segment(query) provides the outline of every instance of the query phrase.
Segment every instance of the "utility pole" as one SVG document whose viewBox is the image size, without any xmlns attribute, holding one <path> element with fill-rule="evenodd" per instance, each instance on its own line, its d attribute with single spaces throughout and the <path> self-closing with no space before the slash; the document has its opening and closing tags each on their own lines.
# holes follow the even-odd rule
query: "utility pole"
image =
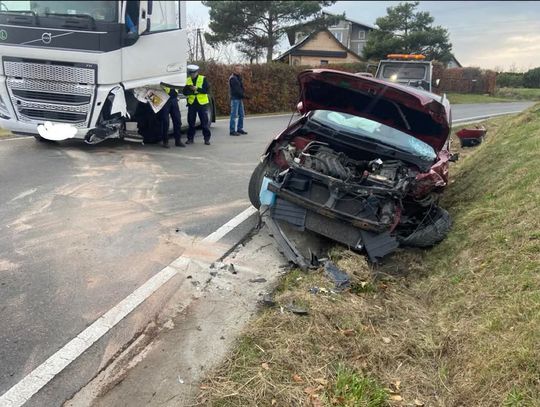
<svg viewBox="0 0 540 407">
<path fill-rule="evenodd" d="M 197 44 L 200 44 L 201 53 L 201 57 L 203 62 L 205 61 L 204 46 L 204 45 L 200 28 L 197 28 Z"/>
</svg>

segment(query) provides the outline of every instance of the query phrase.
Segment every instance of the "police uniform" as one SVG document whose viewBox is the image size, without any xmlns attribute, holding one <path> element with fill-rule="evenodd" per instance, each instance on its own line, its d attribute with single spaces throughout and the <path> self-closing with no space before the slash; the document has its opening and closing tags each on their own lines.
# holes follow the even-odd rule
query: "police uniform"
<svg viewBox="0 0 540 407">
<path fill-rule="evenodd" d="M 164 85 L 161 86 L 169 96 L 168 100 L 159 112 L 159 118 L 161 126 L 161 133 L 163 146 L 168 148 L 168 143 L 169 137 L 168 133 L 169 125 L 169 114 L 173 123 L 173 133 L 175 141 L 175 145 L 179 147 L 186 147 L 181 141 L 180 131 L 181 133 L 181 116 L 178 104 L 177 91 Z"/>
<path fill-rule="evenodd" d="M 192 144 L 194 139 L 195 131 L 195 125 L 197 114 L 199 117 L 206 146 L 210 144 L 211 132 L 210 133 L 208 112 L 209 102 L 209 86 L 206 78 L 202 75 L 198 75 L 194 78 L 192 78 L 191 74 L 198 73 L 199 69 L 198 65 L 188 65 L 187 70 L 188 76 L 186 81 L 186 85 L 183 90 L 183 94 L 187 96 L 188 114 L 188 125 L 187 144 Z M 196 86 L 196 90 L 192 90 L 192 86 Z"/>
</svg>

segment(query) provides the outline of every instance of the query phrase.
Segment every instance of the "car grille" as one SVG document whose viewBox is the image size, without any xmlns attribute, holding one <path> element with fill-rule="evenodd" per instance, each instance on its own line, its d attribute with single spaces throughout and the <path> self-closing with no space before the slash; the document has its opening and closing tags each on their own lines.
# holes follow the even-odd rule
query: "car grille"
<svg viewBox="0 0 540 407">
<path fill-rule="evenodd" d="M 92 65 L 86 65 L 82 67 L 50 62 L 26 61 L 3 57 L 4 71 L 7 77 L 6 82 L 11 99 L 19 120 L 23 122 L 38 124 L 49 121 L 69 123 L 81 128 L 89 127 L 90 116 L 95 95 L 96 83 L 96 67 Z"/>
</svg>

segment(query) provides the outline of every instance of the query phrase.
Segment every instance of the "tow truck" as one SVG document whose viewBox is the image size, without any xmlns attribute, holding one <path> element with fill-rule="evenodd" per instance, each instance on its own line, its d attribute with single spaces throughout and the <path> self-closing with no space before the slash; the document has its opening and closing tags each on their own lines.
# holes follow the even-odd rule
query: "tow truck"
<svg viewBox="0 0 540 407">
<path fill-rule="evenodd" d="M 177 88 L 184 87 L 186 76 L 186 2 L 149 0 L 131 1 L 33 1 L 0 1 L 0 127 L 18 134 L 31 134 L 41 141 L 48 140 L 81 139 L 90 144 L 96 144 L 106 139 L 155 136 L 158 123 L 156 112 L 151 106 L 162 85 Z M 186 114 L 186 103 L 180 103 L 182 114 Z M 212 121 L 216 113 L 212 108 Z"/>
<path fill-rule="evenodd" d="M 422 89 L 432 92 L 432 75 L 433 67 L 431 61 L 426 61 L 425 55 L 413 54 L 389 54 L 386 59 L 380 61 L 375 74 L 375 78 L 402 84 Z"/>
</svg>

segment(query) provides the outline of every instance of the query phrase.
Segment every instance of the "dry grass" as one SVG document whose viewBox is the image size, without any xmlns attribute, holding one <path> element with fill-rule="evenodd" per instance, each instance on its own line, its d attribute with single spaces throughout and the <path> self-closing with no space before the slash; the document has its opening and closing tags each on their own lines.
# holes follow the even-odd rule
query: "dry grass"
<svg viewBox="0 0 540 407">
<path fill-rule="evenodd" d="M 519 116 L 488 121 L 488 138 L 481 146 L 463 151 L 462 159 L 452 170 L 453 180 L 442 203 L 454 217 L 454 227 L 447 239 L 431 250 L 401 250 L 383 266 L 374 270 L 367 265 L 364 258 L 341 248 L 334 249 L 330 256 L 353 277 L 354 290 L 338 294 L 313 294 L 309 291 L 313 286 L 331 288 L 331 283 L 321 272 L 304 274 L 296 270 L 284 277 L 276 293 L 276 300 L 283 306 L 292 303 L 309 309 L 309 316 L 298 316 L 277 307 L 263 310 L 250 324 L 231 355 L 203 384 L 199 400 L 203 406 L 312 406 L 329 405 L 374 407 L 392 405 L 459 406 L 538 406 L 540 398 L 540 224 L 538 213 L 540 193 L 540 105 Z"/>
</svg>

